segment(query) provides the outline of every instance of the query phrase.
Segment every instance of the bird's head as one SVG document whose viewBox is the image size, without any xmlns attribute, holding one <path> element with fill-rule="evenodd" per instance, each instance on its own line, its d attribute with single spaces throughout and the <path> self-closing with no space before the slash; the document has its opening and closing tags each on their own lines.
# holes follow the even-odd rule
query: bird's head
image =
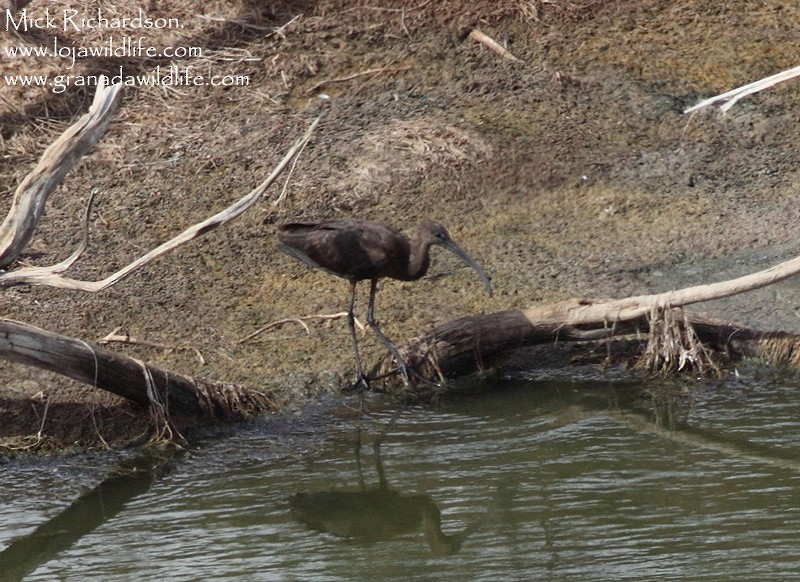
<svg viewBox="0 0 800 582">
<path fill-rule="evenodd" d="M 438 222 L 428 220 L 421 223 L 418 229 L 418 236 L 421 236 L 424 242 L 429 245 L 437 245 L 442 246 L 455 254 L 471 267 L 473 268 L 483 283 L 489 295 L 493 293 L 490 279 L 477 263 L 458 245 L 452 240 L 446 228 Z"/>
</svg>

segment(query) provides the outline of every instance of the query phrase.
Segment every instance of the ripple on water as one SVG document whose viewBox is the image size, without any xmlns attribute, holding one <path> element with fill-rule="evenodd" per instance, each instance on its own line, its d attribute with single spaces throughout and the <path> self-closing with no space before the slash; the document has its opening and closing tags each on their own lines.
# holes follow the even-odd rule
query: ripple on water
<svg viewBox="0 0 800 582">
<path fill-rule="evenodd" d="M 35 580 L 98 578 L 123 581 L 135 577 L 193 580 L 200 578 L 349 580 L 354 579 L 399 579 L 704 580 L 787 579 L 798 572 L 796 548 L 800 546 L 800 473 L 797 469 L 800 397 L 796 391 L 736 387 L 728 394 L 723 387 L 709 389 L 695 398 L 685 426 L 672 432 L 654 427 L 640 411 L 616 408 L 615 386 L 541 382 L 524 384 L 494 393 L 488 406 L 476 399 L 436 410 L 408 409 L 390 426 L 388 415 L 377 415 L 360 453 L 366 487 L 377 487 L 378 480 L 371 440 L 387 429 L 380 453 L 389 486 L 405 495 L 428 495 L 440 510 L 442 531 L 450 535 L 477 525 L 455 556 L 433 556 L 421 530 L 369 545 L 313 531 L 291 517 L 287 499 L 297 491 L 358 490 L 359 481 L 354 453 L 354 431 L 338 424 L 323 438 L 304 427 L 277 444 L 270 438 L 269 425 L 213 443 L 197 451 L 122 511 L 35 572 Z"/>
</svg>

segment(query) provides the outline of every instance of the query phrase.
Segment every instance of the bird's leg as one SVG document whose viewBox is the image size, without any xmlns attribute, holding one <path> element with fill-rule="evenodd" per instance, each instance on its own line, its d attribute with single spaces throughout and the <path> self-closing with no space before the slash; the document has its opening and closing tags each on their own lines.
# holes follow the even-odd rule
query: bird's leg
<svg viewBox="0 0 800 582">
<path fill-rule="evenodd" d="M 403 410 L 402 408 L 398 408 L 393 415 L 389 422 L 378 435 L 373 444 L 373 450 L 375 458 L 376 466 L 379 478 L 379 485 L 380 489 L 385 490 L 389 488 L 382 462 L 380 448 L 387 434 L 394 426 Z"/>
<path fill-rule="evenodd" d="M 372 279 L 367 317 L 368 323 L 379 338 L 384 344 L 397 362 L 406 385 L 410 385 L 410 380 L 409 373 L 426 383 L 431 383 L 412 369 L 411 369 L 401 356 L 398 351 L 392 343 L 383 333 L 380 329 L 374 317 L 374 305 L 377 288 L 377 279 Z"/>
<path fill-rule="evenodd" d="M 354 387 L 357 387 L 362 384 L 365 388 L 369 388 L 369 381 L 363 373 L 361 361 L 356 337 L 355 326 L 354 306 L 355 300 L 355 291 L 357 282 L 353 281 L 351 285 L 349 300 L 347 319 L 355 358 L 356 376 Z M 362 415 L 360 411 L 359 416 Z"/>
<path fill-rule="evenodd" d="M 365 482 L 364 480 L 362 466 L 360 453 L 361 451 L 361 429 L 360 424 L 357 431 L 354 453 L 355 452 L 357 466 L 358 478 L 361 491 L 366 491 Z"/>
</svg>

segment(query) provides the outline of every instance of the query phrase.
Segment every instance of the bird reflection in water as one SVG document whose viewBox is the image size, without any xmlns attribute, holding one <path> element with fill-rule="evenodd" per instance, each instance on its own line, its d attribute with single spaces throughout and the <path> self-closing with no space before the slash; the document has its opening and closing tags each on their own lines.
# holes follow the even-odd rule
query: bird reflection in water
<svg viewBox="0 0 800 582">
<path fill-rule="evenodd" d="M 472 524 L 463 531 L 455 534 L 442 533 L 440 510 L 429 495 L 406 495 L 390 488 L 386 479 L 380 455 L 380 438 L 373 445 L 379 479 L 379 487 L 367 489 L 364 483 L 360 457 L 360 437 L 356 444 L 356 458 L 360 487 L 360 491 L 344 491 L 334 490 L 311 493 L 298 492 L 289 499 L 292 516 L 313 530 L 364 543 L 386 541 L 397 536 L 414 532 L 422 526 L 429 549 L 434 556 L 445 556 L 457 553 L 465 540 L 479 524 Z"/>
</svg>

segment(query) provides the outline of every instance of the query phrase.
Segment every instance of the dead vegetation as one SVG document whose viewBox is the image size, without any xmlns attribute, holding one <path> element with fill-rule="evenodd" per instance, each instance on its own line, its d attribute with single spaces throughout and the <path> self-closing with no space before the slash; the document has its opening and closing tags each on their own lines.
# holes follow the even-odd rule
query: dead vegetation
<svg viewBox="0 0 800 582">
<path fill-rule="evenodd" d="M 703 98 L 800 62 L 796 40 L 797 8 L 777 2 L 743 5 L 739 3 L 550 1 L 456 2 L 380 2 L 256 3 L 248 1 L 151 5 L 154 15 L 179 17 L 185 29 L 147 33 L 153 46 L 202 46 L 203 55 L 178 62 L 198 70 L 250 75 L 248 88 L 155 88 L 126 90 L 119 114 L 101 143 L 66 176 L 19 265 L 38 267 L 62 260 L 80 244 L 79 221 L 94 190 L 90 249 L 71 271 L 80 280 L 100 280 L 175 234 L 180 225 L 197 223 L 254 186 L 303 130 L 320 89 L 331 95 L 331 110 L 294 174 L 281 210 L 255 206 L 234 232 L 208 233 L 208 246 L 178 249 L 99 296 L 18 287 L 4 292 L 4 314 L 95 342 L 119 328 L 136 341 L 113 345 L 123 354 L 192 376 L 210 376 L 243 385 L 266 386 L 277 401 L 286 392 L 331 390 L 319 371 L 345 378 L 351 364 L 343 330 L 293 326 L 240 343 L 240 339 L 271 323 L 341 310 L 340 287 L 275 258 L 271 242 L 274 222 L 355 214 L 406 225 L 428 217 L 443 221 L 490 267 L 498 292 L 488 304 L 462 273 L 441 257 L 434 257 L 435 276 L 414 286 L 388 284 L 381 294 L 391 337 L 408 337 L 468 313 L 494 312 L 577 296 L 621 296 L 657 290 L 684 265 L 774 247 L 795 239 L 797 154 L 792 92 L 779 88 L 744 101 L 723 120 L 703 111 L 688 124 L 680 112 Z M 7 200 L 43 150 L 87 109 L 95 88 L 73 87 L 58 95 L 44 89 L 3 86 L 0 95 L 0 189 Z M 47 438 L 58 433 L 61 397 L 87 403 L 96 395 L 5 363 L 0 370 L 10 391 L 26 379 L 21 408 L 40 390 L 44 395 L 25 431 Z M 792 322 L 792 284 L 784 282 L 775 292 L 726 309 L 776 329 Z M 75 73 L 148 72 L 170 60 L 79 59 Z M 789 335 L 761 341 L 758 348 L 781 362 L 796 359 L 794 339 Z M 468 37 L 477 28 L 524 63 L 511 62 Z M 0 43 L 38 44 L 40 37 L 8 34 Z M 680 277 L 680 285 L 719 278 L 709 271 Z M 52 74 L 62 70 L 59 62 L 39 61 L 37 71 Z M 11 73 L 33 72 L 30 61 L 10 63 Z M 17 398 L 2 405 L 4 418 L 18 413 Z M 118 400 L 104 404 L 125 418 L 126 404 Z M 105 5 L 112 15 L 126 13 L 137 6 Z M 63 43 L 100 40 L 70 32 Z M 756 253 L 736 259 L 751 266 L 762 264 Z M 488 369 L 490 359 L 471 349 L 472 359 Z M 382 352 L 375 342 L 366 352 L 375 362 Z M 680 338 L 664 336 L 659 343 L 670 346 Z M 673 365 L 682 358 L 656 357 Z M 742 50 L 731 54 L 731 37 Z"/>
<path fill-rule="evenodd" d="M 682 317 L 676 318 L 674 309 L 654 307 L 648 317 L 648 328 L 647 341 L 642 354 L 635 365 L 653 374 L 671 375 L 683 372 L 695 373 L 704 376 L 712 374 L 718 376 L 723 374 L 713 350 L 703 344 L 685 313 L 681 312 Z M 716 351 L 726 351 L 726 346 L 722 346 Z"/>
<path fill-rule="evenodd" d="M 68 128 L 43 154 L 39 163 L 21 182 L 16 191 L 6 219 L 0 227 L 0 263 L 5 269 L 0 274 L 0 289 L 22 285 L 34 285 L 96 293 L 111 287 L 144 265 L 180 246 L 206 234 L 241 215 L 262 198 L 265 192 L 305 147 L 321 117 L 317 117 L 300 140 L 296 142 L 266 180 L 248 194 L 213 216 L 194 225 L 100 281 L 75 280 L 62 274 L 74 266 L 88 246 L 89 221 L 95 192 L 90 195 L 84 219 L 82 239 L 77 249 L 64 261 L 45 267 L 19 266 L 18 260 L 37 230 L 42 213 L 50 196 L 72 167 L 89 151 L 105 132 L 118 102 L 122 84 L 108 85 L 103 77 L 89 112 Z M 166 372 L 141 361 L 111 353 L 87 343 L 6 319 L 0 321 L 0 356 L 5 359 L 43 368 L 89 384 L 94 388 L 107 390 L 147 409 L 149 416 L 149 440 L 153 443 L 185 443 L 175 419 L 184 416 L 232 419 L 242 419 L 267 410 L 275 403 L 262 392 L 232 385 L 219 385 Z M 46 441 L 40 428 L 32 443 L 12 444 L 10 451 L 37 449 Z M 286 187 L 272 205 L 273 211 L 283 199 Z M 47 398 L 41 425 L 45 423 L 50 402 Z"/>
</svg>

